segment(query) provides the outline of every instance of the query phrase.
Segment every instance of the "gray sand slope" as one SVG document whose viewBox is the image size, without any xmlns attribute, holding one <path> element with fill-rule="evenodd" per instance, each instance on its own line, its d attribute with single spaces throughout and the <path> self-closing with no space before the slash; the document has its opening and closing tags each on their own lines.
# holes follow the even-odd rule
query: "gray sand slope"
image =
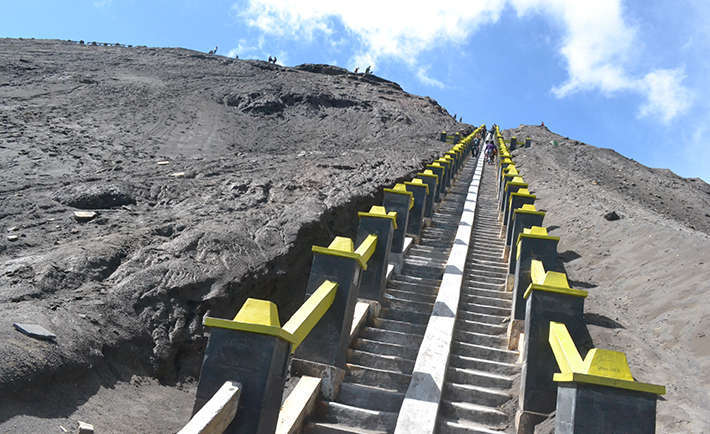
<svg viewBox="0 0 710 434">
<path fill-rule="evenodd" d="M 598 148 L 561 137 L 541 127 L 522 126 L 505 132 L 506 137 L 515 136 L 520 139 L 530 136 L 534 143 L 531 148 L 512 152 L 517 166 L 538 198 L 535 206 L 548 211 L 544 221 L 551 234 L 561 236 L 559 247 L 572 286 L 590 291 L 585 306 L 585 317 L 595 346 L 626 352 L 633 376 L 639 381 L 665 385 L 668 392 L 658 404 L 657 433 L 710 432 L 710 311 L 706 299 L 710 289 L 710 186 L 701 180 L 680 178 L 668 170 L 650 169 L 611 150 Z M 608 222 L 603 215 L 614 210 L 623 218 Z M 557 140 L 558 147 L 549 143 Z"/>
</svg>

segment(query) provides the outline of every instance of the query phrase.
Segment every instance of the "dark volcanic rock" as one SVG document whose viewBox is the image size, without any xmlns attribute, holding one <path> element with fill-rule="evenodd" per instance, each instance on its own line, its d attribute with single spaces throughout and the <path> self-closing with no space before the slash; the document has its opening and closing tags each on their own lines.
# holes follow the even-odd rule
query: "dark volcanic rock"
<svg viewBox="0 0 710 434">
<path fill-rule="evenodd" d="M 450 146 L 437 140 L 438 131 L 465 129 L 433 100 L 404 93 L 398 85 L 373 75 L 353 74 L 332 66 L 311 65 L 289 68 L 254 60 L 237 60 L 185 50 L 0 39 L 0 150 L 5 168 L 0 174 L 0 229 L 22 226 L 23 242 L 0 241 L 0 393 L 39 386 L 49 379 L 80 376 L 97 363 L 115 360 L 142 366 L 165 381 L 198 374 L 203 337 L 201 319 L 206 313 L 229 318 L 248 296 L 276 301 L 283 323 L 301 303 L 311 259 L 311 244 L 327 244 L 334 235 L 354 235 L 357 211 L 369 208 L 383 188 L 417 170 Z M 12 329 L 12 322 L 44 323 L 59 336 L 54 346 L 30 341 Z M 101 216 L 86 224 L 77 225 L 67 207 L 101 209 Z"/>
<path fill-rule="evenodd" d="M 82 209 L 97 209 L 112 208 L 124 205 L 131 205 L 136 203 L 135 199 L 132 194 L 130 186 L 123 184 L 108 183 L 110 184 L 97 183 L 90 185 L 81 184 L 73 186 L 68 189 L 56 192 L 53 196 L 55 200 L 65 205 Z"/>
</svg>

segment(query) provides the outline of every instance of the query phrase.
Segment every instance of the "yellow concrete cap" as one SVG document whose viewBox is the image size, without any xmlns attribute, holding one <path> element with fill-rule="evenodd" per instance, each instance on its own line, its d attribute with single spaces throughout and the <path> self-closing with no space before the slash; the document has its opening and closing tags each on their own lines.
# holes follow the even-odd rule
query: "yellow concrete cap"
<svg viewBox="0 0 710 434">
<path fill-rule="evenodd" d="M 336 250 L 344 252 L 354 252 L 354 244 L 351 238 L 336 236 L 330 244 L 328 248 L 332 250 Z"/>
<path fill-rule="evenodd" d="M 386 212 L 385 206 L 372 206 L 369 212 L 358 212 L 358 217 L 371 217 L 386 218 L 392 220 L 393 228 L 397 230 L 396 218 L 398 213 L 395 211 Z"/>
<path fill-rule="evenodd" d="M 234 318 L 234 321 L 252 324 L 257 324 L 267 326 L 273 326 L 280 327 L 277 305 L 267 300 L 248 298 L 243 305 Z"/>
<path fill-rule="evenodd" d="M 528 211 L 536 211 L 536 208 L 534 204 L 525 204 L 523 205 L 522 205 L 521 209 Z"/>
<path fill-rule="evenodd" d="M 631 374 L 625 354 L 620 352 L 596 348 L 590 350 L 584 360 L 582 360 L 570 335 L 563 323 L 550 321 L 549 342 L 561 373 L 553 374 L 553 381 L 560 382 L 576 382 L 636 391 L 660 395 L 666 394 L 665 386 L 636 382 Z"/>
<path fill-rule="evenodd" d="M 548 234 L 547 230 L 545 227 L 533 226 L 532 227 L 523 229 L 523 234 L 537 235 L 542 236 L 547 236 Z"/>
<path fill-rule="evenodd" d="M 405 182 L 405 185 L 409 185 L 417 187 L 424 187 L 428 196 L 429 193 L 429 189 L 428 185 L 424 183 L 421 179 L 417 178 L 413 178 L 411 182 Z"/>
</svg>

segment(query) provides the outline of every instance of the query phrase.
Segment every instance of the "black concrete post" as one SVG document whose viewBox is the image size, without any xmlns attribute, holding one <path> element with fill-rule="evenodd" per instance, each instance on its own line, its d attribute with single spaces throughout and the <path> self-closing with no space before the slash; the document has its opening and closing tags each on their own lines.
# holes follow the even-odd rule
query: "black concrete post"
<svg viewBox="0 0 710 434">
<path fill-rule="evenodd" d="M 501 219 L 502 220 L 506 213 L 509 200 L 511 194 L 517 192 L 521 189 L 528 189 L 528 184 L 524 182 L 522 177 L 518 176 L 507 182 L 504 188 L 504 193 L 501 197 L 500 205 Z"/>
<path fill-rule="evenodd" d="M 498 185 L 499 190 L 501 187 L 501 183 L 500 181 L 502 177 L 506 172 L 506 169 L 513 164 L 512 160 L 511 158 L 506 156 L 501 158 L 496 179 L 499 180 Z"/>
<path fill-rule="evenodd" d="M 401 254 L 403 251 L 404 241 L 408 224 L 410 210 L 413 205 L 413 194 L 407 190 L 403 184 L 398 184 L 392 189 L 387 188 L 383 189 L 384 195 L 383 204 L 387 211 L 395 211 L 397 214 L 397 227 L 394 232 L 391 250 L 392 253 Z"/>
<path fill-rule="evenodd" d="M 528 188 L 522 188 L 510 194 L 503 221 L 503 229 L 506 232 L 501 234 L 507 237 L 512 228 L 512 224 L 510 224 L 512 215 L 515 210 L 527 204 L 534 204 L 537 196 L 530 194 Z"/>
<path fill-rule="evenodd" d="M 440 158 L 435 161 L 445 168 L 444 174 L 445 188 L 447 192 L 451 185 L 452 175 L 453 177 L 452 168 L 452 163 L 450 159 Z"/>
<path fill-rule="evenodd" d="M 438 183 L 436 195 L 436 202 L 440 202 L 443 198 L 445 191 L 445 170 L 444 166 L 440 165 L 436 163 L 426 165 L 426 168 L 436 174 L 438 179 Z"/>
<path fill-rule="evenodd" d="M 534 205 L 524 205 L 520 208 L 514 209 L 512 223 L 508 227 L 505 250 L 505 257 L 509 258 L 509 270 L 511 286 L 508 290 L 512 290 L 512 283 L 515 271 L 516 255 L 510 255 L 514 241 L 517 241 L 524 228 L 530 228 L 534 226 L 541 226 L 546 212 L 537 211 Z"/>
<path fill-rule="evenodd" d="M 367 264 L 367 269 L 362 272 L 359 293 L 359 297 L 381 302 L 386 285 L 386 276 L 394 230 L 396 223 L 396 216 L 394 212 L 387 213 L 384 207 L 373 206 L 369 212 L 358 212 L 359 224 L 355 244 L 360 245 L 370 234 L 374 234 L 378 237 L 375 250 Z"/>
<path fill-rule="evenodd" d="M 525 320 L 525 301 L 523 297 L 525 291 L 531 282 L 531 261 L 534 259 L 542 261 L 546 270 L 557 271 L 557 246 L 559 241 L 559 237 L 549 236 L 544 228 L 538 227 L 534 227 L 530 229 L 524 229 L 520 235 L 517 244 L 515 274 L 513 289 L 513 314 L 512 318 L 515 320 Z"/>
<path fill-rule="evenodd" d="M 512 151 L 516 149 L 517 143 L 517 138 L 515 137 L 511 137 L 510 142 L 509 150 Z"/>
<path fill-rule="evenodd" d="M 503 171 L 499 180 L 498 193 L 498 200 L 500 201 L 501 197 L 503 196 L 505 185 L 509 182 L 516 177 L 520 176 L 514 164 L 508 166 L 507 172 Z"/>
<path fill-rule="evenodd" d="M 524 146 L 526 148 L 530 148 L 531 144 L 531 138 L 529 137 L 527 137 L 525 141 Z"/>
<path fill-rule="evenodd" d="M 436 199 L 438 191 L 438 176 L 434 174 L 431 170 L 428 169 L 423 172 L 417 173 L 417 177 L 421 179 L 428 186 L 429 190 L 424 213 L 425 218 L 431 219 L 433 216 L 433 209 L 434 203 Z"/>
<path fill-rule="evenodd" d="M 445 142 L 447 141 L 447 135 L 446 131 L 442 131 L 440 134 L 440 141 Z"/>
<path fill-rule="evenodd" d="M 457 172 L 458 174 L 459 166 L 459 160 L 457 152 L 453 151 L 448 151 L 444 154 L 449 157 L 453 160 L 452 165 L 452 169 L 454 176 Z"/>
<path fill-rule="evenodd" d="M 585 291 L 566 289 L 570 293 L 550 292 L 541 286 L 532 285 L 527 293 L 525 323 L 524 361 L 522 368 L 519 408 L 522 413 L 536 413 L 540 415 L 545 415 L 555 411 L 557 386 L 553 380 L 553 375 L 557 370 L 557 363 L 549 342 L 550 321 L 565 323 L 573 338 L 581 336 L 584 329 L 583 314 Z M 561 291 L 566 290 L 557 288 Z"/>
<path fill-rule="evenodd" d="M 210 327 L 210 335 L 204 355 L 193 411 L 193 416 L 205 405 L 226 381 L 235 381 L 241 383 L 242 390 L 238 406 L 238 416 L 229 426 L 225 432 L 230 433 L 273 433 L 276 428 L 286 376 L 287 365 L 291 344 L 280 337 L 243 330 L 226 328 L 240 319 L 241 310 L 234 321 L 205 318 L 205 326 Z M 249 299 L 245 305 L 253 301 L 257 304 L 265 304 L 275 315 L 274 327 L 279 327 L 276 306 L 267 301 Z M 210 325 L 210 321 L 227 323 L 227 327 L 219 325 Z"/>
<path fill-rule="evenodd" d="M 313 259 L 306 289 L 306 298 L 313 294 L 326 279 L 338 284 L 335 298 L 331 306 L 305 339 L 296 350 L 295 357 L 301 359 L 342 368 L 345 366 L 347 348 L 350 343 L 350 329 L 358 294 L 360 279 L 360 264 L 352 257 L 339 256 L 339 252 L 352 252 L 352 241 L 337 236 L 335 240 L 328 248 L 313 246 Z M 338 245 L 344 240 L 349 241 L 350 247 L 343 248 Z"/>
<path fill-rule="evenodd" d="M 428 187 L 420 178 L 415 178 L 410 182 L 404 182 L 406 190 L 413 194 L 414 204 L 410 211 L 407 232 L 418 239 L 423 227 L 423 220 L 428 194 Z"/>
<path fill-rule="evenodd" d="M 555 434 L 594 434 L 598 433 L 621 434 L 629 433 L 652 434 L 656 433 L 656 406 L 658 395 L 653 393 L 628 390 L 590 384 L 570 382 L 557 383 L 556 423 Z"/>
</svg>

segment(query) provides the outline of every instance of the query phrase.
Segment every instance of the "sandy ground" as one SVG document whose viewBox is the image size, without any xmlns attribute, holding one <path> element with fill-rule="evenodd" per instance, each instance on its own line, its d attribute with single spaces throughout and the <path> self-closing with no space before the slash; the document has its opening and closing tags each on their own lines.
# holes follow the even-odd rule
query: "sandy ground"
<svg viewBox="0 0 710 434">
<path fill-rule="evenodd" d="M 633 377 L 638 381 L 665 385 L 668 393 L 658 402 L 657 433 L 710 433 L 710 311 L 705 300 L 710 292 L 710 187 L 701 180 L 681 178 L 666 170 L 650 169 L 607 149 L 601 149 L 557 136 L 542 128 L 528 126 L 505 132 L 505 136 L 530 137 L 535 141 L 531 148 L 513 151 L 513 156 L 518 168 L 537 196 L 537 208 L 546 210 L 545 224 L 552 234 L 560 236 L 559 249 L 572 286 L 590 291 L 585 303 L 585 318 L 595 346 L 626 352 Z M 609 222 L 602 216 L 614 210 L 623 218 Z M 559 142 L 557 146 L 550 144 L 551 139 Z"/>
<path fill-rule="evenodd" d="M 0 48 L 0 244 L 0 431 L 51 432 L 58 422 L 85 417 L 105 431 L 124 432 L 144 414 L 165 422 L 140 425 L 140 432 L 170 432 L 185 415 L 181 389 L 161 385 L 177 385 L 198 375 L 204 338 L 201 321 L 205 314 L 230 318 L 248 295 L 276 301 L 283 322 L 302 303 L 312 244 L 328 244 L 334 235 L 353 235 L 357 212 L 377 202 L 380 189 L 408 176 L 450 146 L 437 140 L 439 131 L 465 129 L 432 99 L 407 94 L 395 83 L 335 67 L 312 65 L 286 68 L 260 61 L 237 60 L 181 49 L 87 46 L 61 41 L 3 39 Z M 55 343 L 28 338 L 13 329 L 13 322 L 38 323 L 58 335 Z M 155 406 L 149 414 L 122 404 L 135 399 L 137 406 L 163 400 L 172 407 Z M 74 211 L 96 211 L 98 216 L 86 224 L 75 221 Z M 132 375 L 160 379 L 160 383 L 131 384 Z M 90 377 L 103 368 L 100 388 Z M 47 405 L 46 394 L 62 398 Z M 114 411 L 100 417 L 101 405 Z M 46 413 L 48 426 L 37 422 Z"/>
</svg>

